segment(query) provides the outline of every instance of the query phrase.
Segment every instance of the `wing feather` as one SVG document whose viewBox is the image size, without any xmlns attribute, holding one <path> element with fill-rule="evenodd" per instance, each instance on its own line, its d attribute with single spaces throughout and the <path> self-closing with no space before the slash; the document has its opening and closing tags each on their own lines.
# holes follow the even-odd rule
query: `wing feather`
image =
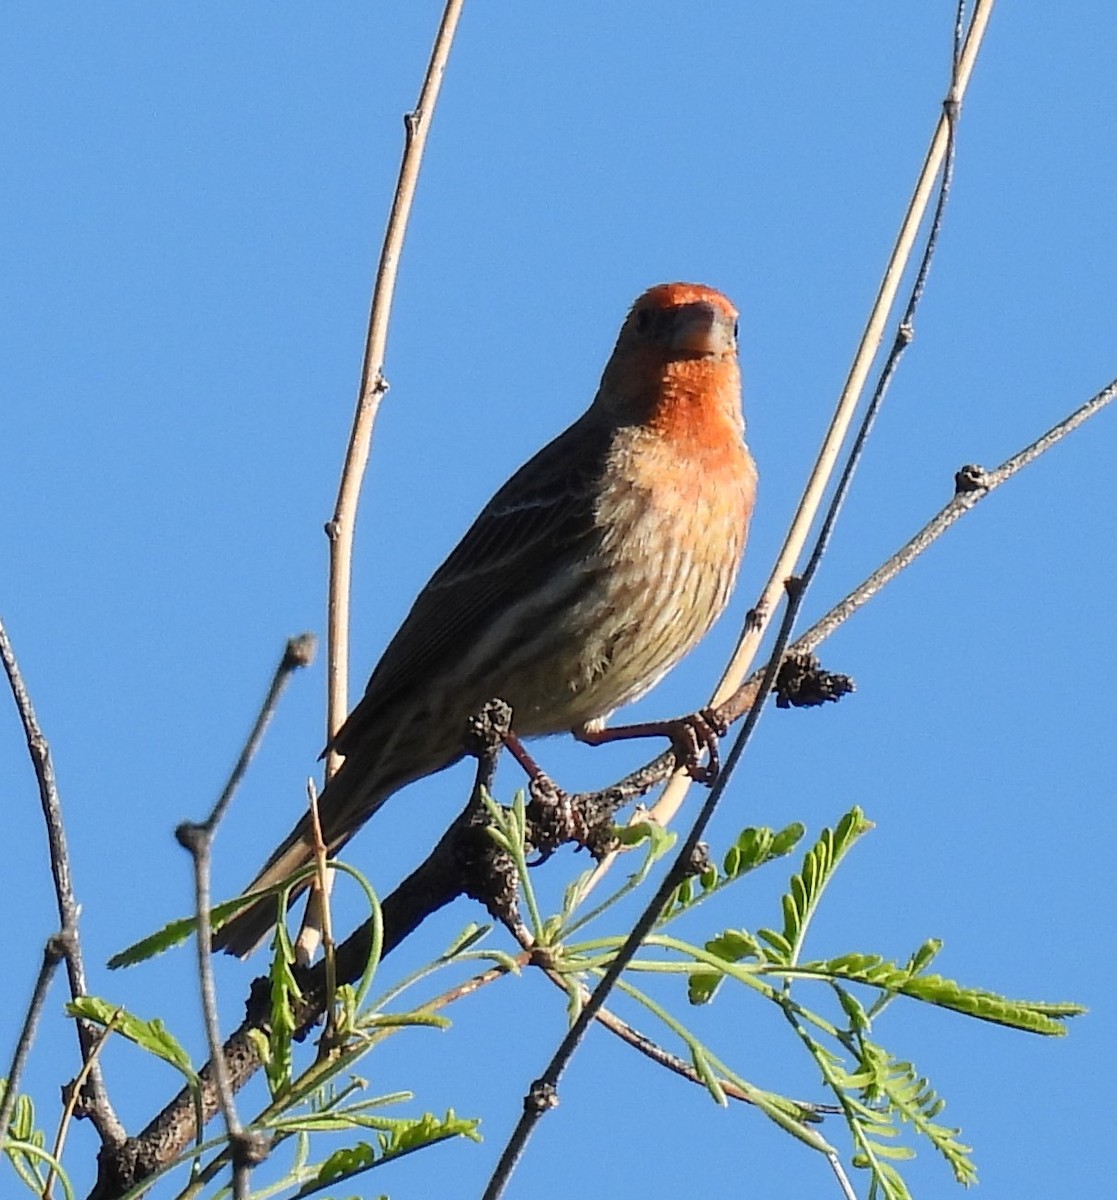
<svg viewBox="0 0 1117 1200">
<path fill-rule="evenodd" d="M 565 563 L 586 558 L 589 543 L 599 537 L 595 512 L 596 482 L 604 468 L 611 436 L 592 409 L 524 465 L 499 490 L 426 585 L 372 673 L 363 697 L 333 741 L 340 753 L 351 754 L 378 719 L 406 699 L 412 687 L 423 687 L 427 679 L 450 669 L 456 657 L 472 646 L 502 612 L 552 579 Z"/>
</svg>

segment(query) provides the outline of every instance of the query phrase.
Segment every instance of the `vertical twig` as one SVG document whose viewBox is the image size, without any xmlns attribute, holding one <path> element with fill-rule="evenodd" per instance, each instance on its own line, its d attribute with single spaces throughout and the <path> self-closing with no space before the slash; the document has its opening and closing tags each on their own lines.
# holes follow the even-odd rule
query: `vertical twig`
<svg viewBox="0 0 1117 1200">
<path fill-rule="evenodd" d="M 389 323 L 401 253 L 429 130 L 464 0 L 447 0 L 415 110 L 404 115 L 405 142 L 397 183 L 384 236 L 370 310 L 358 397 L 333 515 L 325 527 L 330 549 L 327 624 L 327 747 L 324 775 L 327 783 L 340 765 L 341 757 L 332 746 L 333 738 L 348 713 L 349 623 L 353 543 L 358 502 L 369 455 L 373 428 L 381 401 L 389 386 L 383 371 Z M 322 913 L 333 874 L 329 874 L 324 888 L 315 883 L 311 888 L 302 930 L 294 946 L 299 961 L 310 961 L 320 939 Z"/>
<path fill-rule="evenodd" d="M 327 735 L 331 740 L 348 712 L 347 680 L 352 543 L 358 499 L 369 454 L 372 431 L 381 398 L 389 388 L 383 371 L 388 329 L 400 256 L 430 125 L 464 0 L 447 0 L 416 108 L 405 115 L 405 144 L 396 188 L 383 242 L 371 306 L 357 405 L 333 515 L 326 527 L 330 548 L 327 649 L 328 694 Z M 327 756 L 326 773 L 327 780 L 337 768 L 339 757 L 331 751 Z"/>
<path fill-rule="evenodd" d="M 236 1110 L 233 1090 L 223 1053 L 212 967 L 212 944 L 210 879 L 213 841 L 219 824 L 251 760 L 258 748 L 285 686 L 294 671 L 312 663 L 315 647 L 314 635 L 304 634 L 288 641 L 254 725 L 222 791 L 208 818 L 203 823 L 183 823 L 174 832 L 179 843 L 190 852 L 193 861 L 197 926 L 196 950 L 204 1021 L 215 1087 L 231 1144 L 233 1164 L 233 1193 L 238 1200 L 248 1196 L 250 1169 L 266 1158 L 269 1148 L 267 1140 L 262 1134 L 244 1131 Z"/>
<path fill-rule="evenodd" d="M 80 908 L 74 895 L 65 827 L 50 748 L 41 730 L 6 630 L 0 620 L 0 654 L 23 727 L 38 786 L 46 827 L 52 873 L 61 928 L 47 943 L 36 992 L 47 985 L 60 956 L 66 960 L 71 998 L 76 999 L 87 994 L 85 970 L 78 929 Z M 89 1067 L 82 1097 L 82 1110 L 93 1122 L 104 1144 L 121 1145 L 127 1136 L 109 1101 L 100 1067 L 93 1052 L 98 1036 L 97 1029 L 79 1019 L 76 1024 L 83 1065 Z M 21 1047 L 25 1058 L 33 1033 L 35 1020 L 30 1009 L 16 1053 L 18 1065 L 22 1070 Z M 8 1100 L 13 1103 L 18 1074 L 13 1062 L 13 1075 L 9 1075 L 9 1091 L 4 1107 L 7 1115 L 0 1122 L 0 1138 L 7 1132 Z"/>
<path fill-rule="evenodd" d="M 764 628 L 798 562 L 835 466 L 893 307 L 950 142 L 952 117 L 964 97 L 993 7 L 993 0 L 977 0 L 970 26 L 956 63 L 949 99 L 953 112 L 943 111 L 936 129 L 833 417 L 784 544 L 757 606 L 761 619 L 748 625 L 711 701 L 718 705 L 737 689 L 758 649 Z"/>
</svg>

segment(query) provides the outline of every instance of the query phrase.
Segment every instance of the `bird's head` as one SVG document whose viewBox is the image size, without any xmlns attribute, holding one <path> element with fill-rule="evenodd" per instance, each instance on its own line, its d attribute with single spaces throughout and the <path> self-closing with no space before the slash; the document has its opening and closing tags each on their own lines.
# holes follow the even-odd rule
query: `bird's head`
<svg viewBox="0 0 1117 1200">
<path fill-rule="evenodd" d="M 737 351 L 737 310 L 727 297 L 711 287 L 688 283 L 667 283 L 654 286 L 637 299 L 622 326 L 614 352 L 604 372 L 599 399 L 620 421 L 643 423 L 667 408 L 699 404 L 740 413 L 740 378 Z"/>
</svg>

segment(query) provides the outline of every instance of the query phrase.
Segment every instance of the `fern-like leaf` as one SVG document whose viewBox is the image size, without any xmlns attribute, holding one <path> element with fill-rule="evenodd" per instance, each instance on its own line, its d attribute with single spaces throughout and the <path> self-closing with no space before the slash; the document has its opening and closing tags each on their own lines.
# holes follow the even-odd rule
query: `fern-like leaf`
<svg viewBox="0 0 1117 1200">
<path fill-rule="evenodd" d="M 778 953 L 780 962 L 792 966 L 799 957 L 807 930 L 825 888 L 842 859 L 855 842 L 873 827 L 857 806 L 841 819 L 833 830 L 824 829 L 816 842 L 806 854 L 800 872 L 791 877 L 788 890 L 782 899 L 784 922 L 782 932 L 765 929 L 758 930 L 758 934 Z"/>
</svg>

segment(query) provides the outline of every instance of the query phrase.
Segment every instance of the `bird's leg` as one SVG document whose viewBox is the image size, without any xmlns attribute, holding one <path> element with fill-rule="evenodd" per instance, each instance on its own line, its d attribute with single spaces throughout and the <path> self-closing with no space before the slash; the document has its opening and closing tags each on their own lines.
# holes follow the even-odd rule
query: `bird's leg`
<svg viewBox="0 0 1117 1200">
<path fill-rule="evenodd" d="M 546 806 L 565 805 L 568 801 L 567 795 L 536 762 L 513 730 L 509 730 L 501 736 L 505 747 L 527 774 L 529 781 L 529 793 L 533 800 Z"/>
<path fill-rule="evenodd" d="M 523 769 L 532 783 L 537 783 L 543 780 L 550 782 L 549 778 L 536 762 L 514 730 L 510 729 L 500 735 L 505 748 Z"/>
<path fill-rule="evenodd" d="M 571 802 L 571 796 L 556 785 L 535 761 L 514 731 L 510 730 L 502 735 L 503 744 L 528 775 L 531 804 L 528 809 L 532 840 L 539 855 L 538 861 L 528 864 L 533 866 L 547 860 L 561 844 L 572 841 L 582 845 L 587 845 L 588 829 L 584 816 Z"/>
<path fill-rule="evenodd" d="M 600 745 L 610 742 L 632 738 L 667 737 L 671 742 L 679 764 L 684 767 L 695 781 L 710 785 L 716 780 L 720 767 L 717 739 L 725 734 L 727 727 L 713 708 L 706 708 L 681 718 L 613 727 L 596 728 L 591 726 L 577 727 L 572 732 L 576 739 L 588 745 Z M 701 762 L 704 754 L 707 762 Z"/>
</svg>

